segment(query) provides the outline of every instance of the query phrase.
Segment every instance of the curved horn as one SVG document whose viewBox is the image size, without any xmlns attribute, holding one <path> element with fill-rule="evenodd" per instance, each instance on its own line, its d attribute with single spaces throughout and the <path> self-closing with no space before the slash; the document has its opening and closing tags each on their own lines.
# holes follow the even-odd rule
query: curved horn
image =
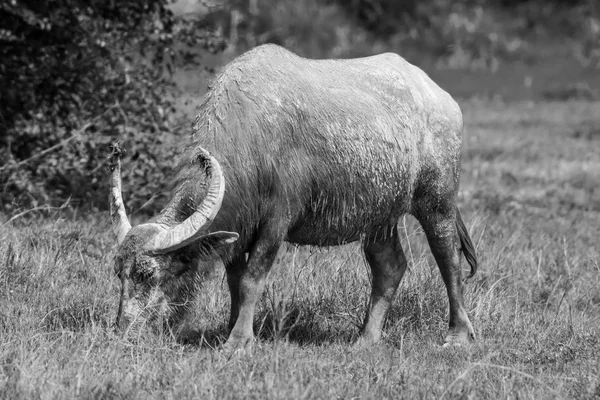
<svg viewBox="0 0 600 400">
<path fill-rule="evenodd" d="M 123 153 L 123 151 L 117 142 L 112 147 L 112 153 L 110 157 L 109 168 L 111 172 L 110 192 L 109 196 L 110 212 L 112 223 L 112 228 L 117 238 L 117 243 L 121 244 L 129 230 L 131 229 L 131 225 L 127 217 L 121 193 L 121 165 L 120 158 Z"/>
<path fill-rule="evenodd" d="M 200 237 L 205 235 L 207 229 L 213 221 L 221 206 L 225 188 L 225 182 L 221 167 L 217 160 L 205 151 L 200 157 L 209 162 L 206 168 L 207 176 L 210 176 L 208 192 L 205 198 L 201 204 L 191 216 L 181 223 L 169 229 L 159 233 L 147 247 L 147 249 L 156 253 L 167 253 L 187 245 L 195 241 Z"/>
</svg>

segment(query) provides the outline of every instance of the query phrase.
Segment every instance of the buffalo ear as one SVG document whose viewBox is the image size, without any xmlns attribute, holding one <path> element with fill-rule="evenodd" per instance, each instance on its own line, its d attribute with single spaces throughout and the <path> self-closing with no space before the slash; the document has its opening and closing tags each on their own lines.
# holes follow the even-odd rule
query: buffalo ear
<svg viewBox="0 0 600 400">
<path fill-rule="evenodd" d="M 198 245 L 199 255 L 203 257 L 211 256 L 216 250 L 229 244 L 233 243 L 238 240 L 239 236 L 237 233 L 233 232 L 221 231 L 213 232 L 201 237 L 198 241 Z"/>
<path fill-rule="evenodd" d="M 171 267 L 175 275 L 179 276 L 190 269 L 198 265 L 198 262 L 202 260 L 207 261 L 217 257 L 216 252 L 219 248 L 235 242 L 240 237 L 236 232 L 217 231 L 203 236 L 196 243 L 188 246 L 186 251 L 173 252 L 174 256 Z"/>
<path fill-rule="evenodd" d="M 233 243 L 238 240 L 239 234 L 234 232 L 220 231 L 210 233 L 204 236 L 199 240 L 202 242 L 208 242 L 212 245 L 218 247 L 229 244 Z"/>
</svg>

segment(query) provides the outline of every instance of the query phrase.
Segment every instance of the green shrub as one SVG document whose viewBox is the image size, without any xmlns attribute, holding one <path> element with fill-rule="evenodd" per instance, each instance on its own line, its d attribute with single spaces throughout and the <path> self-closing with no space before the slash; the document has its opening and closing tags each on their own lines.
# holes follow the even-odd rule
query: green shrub
<svg viewBox="0 0 600 400">
<path fill-rule="evenodd" d="M 182 63 L 195 62 L 197 58 L 189 57 L 189 47 L 198 46 L 218 52 L 219 38 L 207 33 L 207 27 L 200 28 L 193 22 L 177 21 L 168 8 L 168 0 L 125 0 L 117 2 L 106 0 L 13 0 L 0 4 L 0 20 L 4 21 L 0 34 L 0 85 L 3 89 L 0 104 L 0 199 L 3 211 L 12 212 L 17 208 L 64 202 L 69 196 L 72 202 L 106 208 L 106 175 L 105 166 L 110 142 L 120 140 L 128 151 L 124 161 L 124 186 L 134 192 L 127 197 L 130 206 L 135 208 L 157 191 L 172 163 L 173 146 L 182 131 L 174 114 L 173 103 L 174 89 L 170 73 Z"/>
</svg>

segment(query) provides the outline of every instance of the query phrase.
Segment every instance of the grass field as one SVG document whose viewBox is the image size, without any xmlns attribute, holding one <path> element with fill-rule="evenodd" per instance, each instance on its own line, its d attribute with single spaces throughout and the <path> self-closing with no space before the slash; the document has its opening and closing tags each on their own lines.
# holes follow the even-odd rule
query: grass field
<svg viewBox="0 0 600 400">
<path fill-rule="evenodd" d="M 120 284 L 113 272 L 114 239 L 109 231 L 108 215 L 74 215 L 0 225 L 0 397 L 8 399 L 85 398 L 109 399 L 186 398 L 217 399 L 237 398 L 300 399 L 466 398 L 487 399 L 600 398 L 600 141 L 599 102 L 532 103 L 473 100 L 462 102 L 465 119 L 460 207 L 479 253 L 480 271 L 466 286 L 467 306 L 478 337 L 470 347 L 441 349 L 447 326 L 447 298 L 439 273 L 416 221 L 409 217 L 400 221 L 409 268 L 389 315 L 382 343 L 369 350 L 351 351 L 351 343 L 357 338 L 370 289 L 368 271 L 357 244 L 326 250 L 288 247 L 281 255 L 270 277 L 254 327 L 260 339 L 251 350 L 232 356 L 218 351 L 219 343 L 225 339 L 229 299 L 221 265 L 206 278 L 184 338 L 175 339 L 171 334 L 122 339 L 110 329 L 116 313 Z"/>
</svg>

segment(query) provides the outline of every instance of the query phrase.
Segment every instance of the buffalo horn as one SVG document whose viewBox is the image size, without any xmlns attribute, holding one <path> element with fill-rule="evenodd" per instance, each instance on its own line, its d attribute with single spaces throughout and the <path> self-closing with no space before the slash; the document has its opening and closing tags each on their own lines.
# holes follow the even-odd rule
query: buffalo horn
<svg viewBox="0 0 600 400">
<path fill-rule="evenodd" d="M 121 165 L 120 158 L 123 152 L 118 143 L 113 146 L 113 151 L 110 157 L 110 161 L 109 168 L 111 172 L 111 179 L 109 200 L 110 206 L 110 212 L 113 231 L 117 238 L 117 243 L 121 244 L 129 230 L 131 229 L 131 225 L 127 217 L 124 204 L 122 199 L 121 188 Z"/>
<path fill-rule="evenodd" d="M 204 156 L 209 163 L 206 168 L 207 174 L 210 178 L 208 193 L 203 201 L 193 214 L 181 223 L 173 227 L 158 234 L 148 247 L 148 250 L 158 253 L 164 254 L 185 246 L 195 241 L 206 234 L 208 228 L 214 219 L 220 208 L 224 194 L 225 186 L 224 178 L 221 167 L 217 160 L 206 152 Z"/>
</svg>

